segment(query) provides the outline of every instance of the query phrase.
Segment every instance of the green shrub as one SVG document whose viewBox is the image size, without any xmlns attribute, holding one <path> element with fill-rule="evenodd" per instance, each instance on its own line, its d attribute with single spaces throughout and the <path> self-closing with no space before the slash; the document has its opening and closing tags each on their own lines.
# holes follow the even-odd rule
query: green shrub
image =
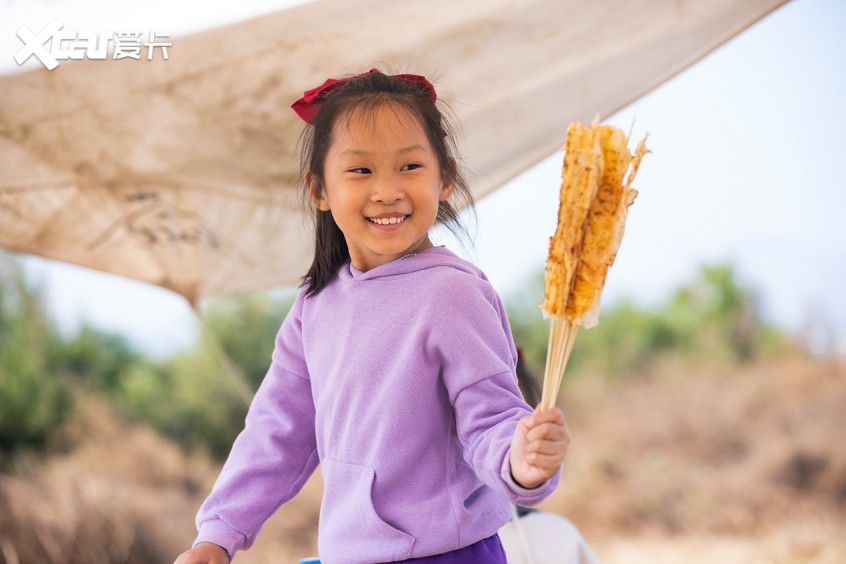
<svg viewBox="0 0 846 564">
<path fill-rule="evenodd" d="M 778 331 L 762 322 L 755 293 L 738 283 L 733 269 L 730 265 L 703 266 L 693 281 L 675 291 L 666 302 L 649 308 L 638 306 L 626 299 L 603 308 L 598 327 L 579 332 L 567 370 L 568 376 L 583 373 L 600 374 L 609 378 L 647 372 L 657 363 L 669 358 L 678 358 L 690 361 L 706 359 L 745 363 L 764 351 L 778 347 L 782 340 Z M 533 276 L 522 293 L 505 297 L 516 343 L 524 348 L 529 366 L 534 374 L 542 375 L 545 363 L 548 340 L 549 322 L 543 319 L 537 306 L 543 298 L 543 271 Z"/>
<path fill-rule="evenodd" d="M 7 259 L 0 261 L 0 453 L 21 447 L 38 448 L 66 419 L 72 407 L 70 387 L 81 386 L 105 395 L 130 419 L 148 423 L 187 447 L 202 447 L 219 456 L 224 456 L 242 427 L 247 405 L 232 382 L 242 377 L 250 391 L 257 389 L 269 366 L 276 333 L 293 300 L 291 291 L 275 298 L 266 293 L 232 295 L 213 300 L 206 309 L 205 323 L 213 340 L 201 339 L 190 349 L 161 362 L 152 361 L 132 349 L 123 337 L 84 326 L 74 336 L 64 339 L 52 329 L 39 292 L 29 287 L 18 264 Z M 224 368 L 215 351 L 219 347 L 231 361 L 235 371 Z"/>
<path fill-rule="evenodd" d="M 190 350 L 182 352 L 161 363 L 135 363 L 132 369 L 121 373 L 120 381 L 113 398 L 130 416 L 150 423 L 161 432 L 190 448 L 201 446 L 220 458 L 227 454 L 237 433 L 242 429 L 247 406 L 234 381 L 243 378 L 252 392 L 258 388 L 269 367 L 276 333 L 292 302 L 290 294 L 276 300 L 266 293 L 247 293 L 217 298 L 210 303 L 204 315 L 204 323 L 215 342 L 202 337 Z M 238 372 L 233 373 L 219 361 L 214 349 L 219 346 Z"/>
<path fill-rule="evenodd" d="M 57 371 L 60 343 L 59 336 L 50 328 L 39 291 L 29 288 L 19 267 L 12 261 L 3 260 L 0 264 L 0 451 L 8 451 L 22 447 L 42 445 L 50 433 L 63 423 L 70 407 L 65 380 Z"/>
<path fill-rule="evenodd" d="M 201 339 L 191 348 L 163 361 L 151 361 L 133 350 L 123 338 L 85 326 L 74 336 L 63 340 L 50 326 L 39 292 L 28 287 L 15 262 L 0 262 L 0 453 L 19 447 L 39 447 L 65 419 L 72 408 L 69 389 L 76 384 L 106 395 L 128 418 L 148 423 L 188 448 L 201 447 L 223 458 L 243 425 L 247 405 L 234 382 L 241 381 L 250 391 L 258 388 L 270 363 L 276 333 L 294 298 L 291 290 L 275 297 L 267 293 L 246 293 L 213 299 L 204 310 L 205 327 L 214 340 Z M 678 289 L 663 303 L 646 308 L 625 300 L 604 307 L 598 327 L 580 331 L 567 371 L 568 375 L 597 374 L 612 378 L 649 372 L 656 364 L 669 359 L 744 362 L 783 343 L 780 332 L 761 323 L 755 293 L 739 284 L 731 266 L 704 266 L 692 282 Z M 526 286 L 526 292 L 504 296 L 516 341 L 523 348 L 530 370 L 541 376 L 545 363 L 549 325 L 538 308 L 543 294 L 543 272 L 537 272 Z M 239 374 L 227 369 L 219 360 L 215 349 L 223 350 Z"/>
</svg>

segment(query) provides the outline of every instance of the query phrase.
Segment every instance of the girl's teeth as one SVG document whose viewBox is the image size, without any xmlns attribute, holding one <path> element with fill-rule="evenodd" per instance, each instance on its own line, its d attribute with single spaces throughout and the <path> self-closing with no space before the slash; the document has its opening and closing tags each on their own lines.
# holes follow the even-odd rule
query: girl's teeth
<svg viewBox="0 0 846 564">
<path fill-rule="evenodd" d="M 381 225 L 388 225 L 395 224 L 399 223 L 404 220 L 407 216 L 401 217 L 379 218 L 368 218 L 372 222 Z"/>
</svg>

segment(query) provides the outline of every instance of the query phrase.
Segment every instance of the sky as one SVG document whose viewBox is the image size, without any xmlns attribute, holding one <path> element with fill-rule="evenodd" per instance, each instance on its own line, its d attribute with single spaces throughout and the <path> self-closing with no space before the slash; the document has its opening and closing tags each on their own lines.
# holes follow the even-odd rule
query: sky
<svg viewBox="0 0 846 564">
<path fill-rule="evenodd" d="M 635 103 L 603 120 L 628 132 L 633 127 L 634 140 L 648 133 L 651 153 L 644 160 L 634 186 L 641 192 L 629 212 L 626 232 L 616 262 L 609 272 L 602 303 L 605 307 L 624 297 L 644 304 L 659 303 L 675 288 L 691 280 L 701 264 L 734 264 L 741 282 L 757 290 L 765 319 L 790 331 L 802 331 L 810 325 L 829 330 L 846 353 L 846 181 L 841 171 L 846 155 L 846 32 L 846 3 L 842 0 L 793 0 Z M 125 335 L 133 345 L 155 356 L 163 356 L 193 343 L 198 329 L 195 317 L 182 298 L 157 287 L 92 270 L 33 257 L 22 257 L 28 277 L 42 288 L 50 313 L 63 331 L 70 334 L 83 322 Z M 440 232 L 435 233 L 437 243 L 445 243 L 483 268 L 500 294 L 518 293 L 532 274 L 543 268 L 556 220 L 562 153 L 557 152 L 477 203 L 475 244 L 468 252 Z M 0 74 L 19 70 L 11 58 L 21 45 L 14 31 L 24 23 L 37 32 L 53 18 L 61 19 L 67 29 L 148 29 L 176 34 L 196 31 L 272 11 L 297 2 L 263 0 L 244 6 L 204 4 L 202 10 L 173 11 L 173 3 L 156 0 L 130 8 L 103 1 L 69 2 L 8 0 L 0 3 Z"/>
</svg>

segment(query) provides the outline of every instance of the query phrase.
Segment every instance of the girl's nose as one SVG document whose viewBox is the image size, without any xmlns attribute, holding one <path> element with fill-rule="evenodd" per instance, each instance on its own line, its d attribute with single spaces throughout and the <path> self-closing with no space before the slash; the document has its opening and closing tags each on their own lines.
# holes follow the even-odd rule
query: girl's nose
<svg viewBox="0 0 846 564">
<path fill-rule="evenodd" d="M 390 178 L 380 178 L 375 183 L 371 195 L 372 201 L 379 202 L 386 204 L 391 204 L 403 198 L 403 191 L 401 185 L 396 179 Z"/>
</svg>

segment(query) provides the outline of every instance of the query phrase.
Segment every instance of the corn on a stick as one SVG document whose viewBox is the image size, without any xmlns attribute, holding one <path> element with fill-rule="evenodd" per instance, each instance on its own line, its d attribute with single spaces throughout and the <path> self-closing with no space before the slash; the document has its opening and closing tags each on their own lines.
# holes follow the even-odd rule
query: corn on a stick
<svg viewBox="0 0 846 564">
<path fill-rule="evenodd" d="M 613 264 L 623 235 L 627 210 L 638 194 L 631 185 L 642 158 L 648 151 L 643 139 L 633 155 L 628 151 L 626 136 L 620 130 L 611 126 L 600 126 L 595 119 L 590 127 L 577 123 L 571 124 L 567 132 L 557 228 L 551 240 L 545 279 L 545 295 L 541 307 L 546 317 L 550 318 L 550 334 L 542 394 L 542 408 L 549 408 L 555 403 L 563 375 L 578 329 L 582 326 L 589 328 L 598 324 L 599 304 L 608 268 Z"/>
<path fill-rule="evenodd" d="M 575 122 L 568 128 L 563 168 L 557 228 L 554 237 L 550 238 L 550 244 L 545 277 L 545 295 L 541 308 L 548 317 L 564 316 L 572 283 L 579 261 L 582 241 L 591 204 L 598 189 L 603 171 L 604 163 L 597 129 Z"/>
</svg>

